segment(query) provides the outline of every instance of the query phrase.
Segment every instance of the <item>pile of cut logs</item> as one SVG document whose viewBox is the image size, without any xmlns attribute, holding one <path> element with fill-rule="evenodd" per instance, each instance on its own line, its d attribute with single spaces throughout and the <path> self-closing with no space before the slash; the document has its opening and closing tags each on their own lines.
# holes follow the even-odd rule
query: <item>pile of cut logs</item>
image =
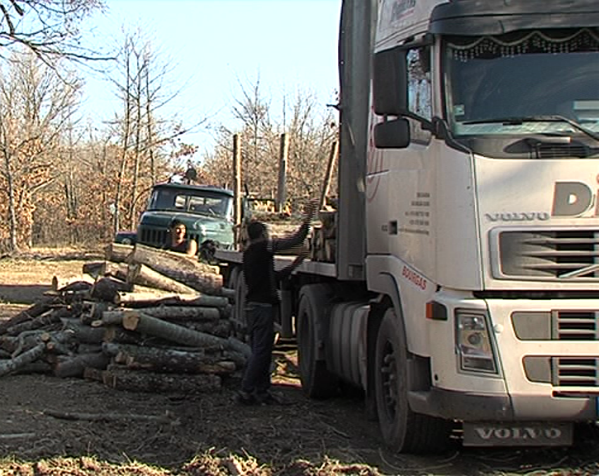
<svg viewBox="0 0 600 476">
<path fill-rule="evenodd" d="M 222 277 L 216 267 L 201 263 L 184 255 L 143 246 L 111 244 L 107 246 L 105 260 L 84 264 L 83 272 L 93 277 L 90 281 L 75 281 L 61 287 L 54 277 L 52 290 L 45 293 L 44 297 L 27 309 L 0 323 L 0 376 L 13 373 L 38 372 L 49 373 L 59 377 L 80 377 L 102 381 L 106 385 L 116 389 L 155 392 L 209 392 L 219 390 L 227 378 L 239 375 L 249 354 L 249 346 L 230 336 L 230 314 L 233 291 L 223 287 Z"/>
</svg>

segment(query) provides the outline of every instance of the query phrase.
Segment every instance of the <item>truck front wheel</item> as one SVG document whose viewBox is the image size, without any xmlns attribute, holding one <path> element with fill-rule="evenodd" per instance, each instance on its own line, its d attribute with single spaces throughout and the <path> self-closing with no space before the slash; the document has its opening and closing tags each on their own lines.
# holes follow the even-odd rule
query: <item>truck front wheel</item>
<svg viewBox="0 0 600 476">
<path fill-rule="evenodd" d="M 407 349 L 404 327 L 393 309 L 387 309 L 377 335 L 375 358 L 375 394 L 378 420 L 383 439 L 391 450 L 396 452 L 417 453 L 429 453 L 443 451 L 447 446 L 450 428 L 450 423 L 445 420 L 413 412 L 410 408 L 408 403 L 410 356 Z"/>
</svg>

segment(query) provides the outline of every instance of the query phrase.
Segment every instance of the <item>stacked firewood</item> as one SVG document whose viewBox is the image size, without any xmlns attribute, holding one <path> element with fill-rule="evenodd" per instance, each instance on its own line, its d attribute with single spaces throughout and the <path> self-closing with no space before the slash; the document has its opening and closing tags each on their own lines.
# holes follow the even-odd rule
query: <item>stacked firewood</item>
<svg viewBox="0 0 600 476">
<path fill-rule="evenodd" d="M 329 262 L 334 262 L 336 254 L 336 221 L 337 213 L 333 211 L 320 210 L 319 215 L 319 224 L 314 226 L 313 233 L 311 237 L 310 250 L 311 250 L 310 257 L 312 261 Z"/>
<path fill-rule="evenodd" d="M 55 278 L 52 291 L 47 292 L 40 301 L 0 324 L 0 376 L 12 373 L 35 372 L 50 373 L 58 377 L 81 377 L 101 381 L 112 388 L 139 391 L 209 392 L 219 390 L 227 378 L 238 376 L 249 354 L 249 346 L 230 336 L 230 320 L 232 291 L 223 287 L 222 277 L 216 267 L 204 264 L 184 255 L 138 245 L 134 246 L 112 244 L 107 247 L 105 261 L 84 264 L 83 272 L 93 277 L 93 281 L 76 281 L 60 287 Z"/>
</svg>

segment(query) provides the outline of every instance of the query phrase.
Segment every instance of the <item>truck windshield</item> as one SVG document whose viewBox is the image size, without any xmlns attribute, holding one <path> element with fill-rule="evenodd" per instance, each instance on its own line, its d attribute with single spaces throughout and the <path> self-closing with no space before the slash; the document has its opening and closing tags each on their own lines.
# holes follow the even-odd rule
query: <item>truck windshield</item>
<svg viewBox="0 0 600 476">
<path fill-rule="evenodd" d="M 444 60 L 447 118 L 454 136 L 555 134 L 597 136 L 599 129 L 598 104 L 598 77 L 599 73 L 598 48 L 598 30 L 584 29 L 534 30 L 484 37 L 462 36 L 446 37 L 444 45 Z"/>
<path fill-rule="evenodd" d="M 216 216 L 229 219 L 232 215 L 232 199 L 230 196 L 206 191 L 201 191 L 164 188 L 158 188 L 153 191 L 149 203 L 148 210 L 159 211 L 174 211 L 211 216 Z"/>
</svg>

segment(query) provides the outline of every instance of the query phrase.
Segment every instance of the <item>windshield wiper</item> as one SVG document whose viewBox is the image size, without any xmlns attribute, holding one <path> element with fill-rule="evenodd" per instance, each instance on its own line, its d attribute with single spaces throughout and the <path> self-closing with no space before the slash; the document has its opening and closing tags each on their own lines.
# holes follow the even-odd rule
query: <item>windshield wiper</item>
<svg viewBox="0 0 600 476">
<path fill-rule="evenodd" d="M 462 123 L 466 125 L 489 123 L 501 123 L 507 125 L 519 125 L 525 122 L 562 122 L 566 123 L 595 140 L 599 140 L 599 135 L 585 128 L 576 122 L 563 116 L 557 115 L 538 115 L 536 116 L 525 116 L 521 117 L 517 116 L 513 117 L 495 118 L 467 121 Z"/>
</svg>

